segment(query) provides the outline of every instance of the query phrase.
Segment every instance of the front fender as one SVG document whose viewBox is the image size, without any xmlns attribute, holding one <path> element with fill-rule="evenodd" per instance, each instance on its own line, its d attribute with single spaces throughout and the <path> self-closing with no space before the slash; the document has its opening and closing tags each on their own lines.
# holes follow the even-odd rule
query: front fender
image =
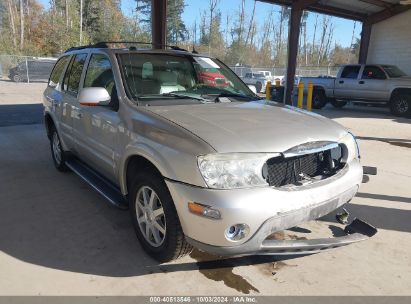
<svg viewBox="0 0 411 304">
<path fill-rule="evenodd" d="M 164 178 L 190 184 L 201 187 L 207 187 L 197 167 L 196 156 L 185 154 L 168 147 L 161 147 L 143 142 L 138 142 L 126 146 L 123 156 L 120 162 L 119 171 L 119 179 L 121 191 L 124 196 L 128 193 L 127 184 L 127 169 L 130 159 L 135 156 L 141 156 L 153 164 L 158 170 Z"/>
</svg>

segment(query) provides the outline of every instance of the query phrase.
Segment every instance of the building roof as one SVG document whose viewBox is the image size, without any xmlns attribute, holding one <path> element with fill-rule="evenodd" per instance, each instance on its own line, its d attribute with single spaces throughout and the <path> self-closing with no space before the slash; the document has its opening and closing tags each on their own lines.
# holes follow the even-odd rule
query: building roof
<svg viewBox="0 0 411 304">
<path fill-rule="evenodd" d="M 295 6 L 310 11 L 327 14 L 338 17 L 367 22 L 375 23 L 386 19 L 411 8 L 411 1 L 407 0 L 259 0 L 257 1 L 289 6 Z"/>
</svg>

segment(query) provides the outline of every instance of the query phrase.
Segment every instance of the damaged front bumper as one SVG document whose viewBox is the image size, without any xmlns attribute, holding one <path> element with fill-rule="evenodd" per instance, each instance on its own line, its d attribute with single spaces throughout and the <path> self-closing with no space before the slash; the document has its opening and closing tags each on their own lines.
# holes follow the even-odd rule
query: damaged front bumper
<svg viewBox="0 0 411 304">
<path fill-rule="evenodd" d="M 313 254 L 328 249 L 337 248 L 368 239 L 377 233 L 377 229 L 369 224 L 357 218 L 344 228 L 346 235 L 332 238 L 325 238 L 305 240 L 278 240 L 266 239 L 260 243 L 258 235 L 242 246 L 222 247 L 204 244 L 192 239 L 188 238 L 188 242 L 200 249 L 207 252 L 222 256 L 243 255 L 296 255 Z"/>
</svg>

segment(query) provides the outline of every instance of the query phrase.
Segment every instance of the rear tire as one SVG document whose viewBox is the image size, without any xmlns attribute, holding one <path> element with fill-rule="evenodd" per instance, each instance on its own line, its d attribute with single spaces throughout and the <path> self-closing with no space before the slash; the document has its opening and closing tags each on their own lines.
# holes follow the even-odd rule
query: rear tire
<svg viewBox="0 0 411 304">
<path fill-rule="evenodd" d="M 192 252 L 192 245 L 188 244 L 183 233 L 177 213 L 172 198 L 162 177 L 149 172 L 136 173 L 130 187 L 129 204 L 129 208 L 136 235 L 145 251 L 152 257 L 161 262 L 166 262 L 177 259 Z"/>
<path fill-rule="evenodd" d="M 66 166 L 67 154 L 63 149 L 61 143 L 60 138 L 55 127 L 53 126 L 52 126 L 50 134 L 50 145 L 53 162 L 57 170 L 64 172 L 69 171 L 69 168 Z"/>
<path fill-rule="evenodd" d="M 347 105 L 347 102 L 346 101 L 338 100 L 333 99 L 331 102 L 332 105 L 336 108 L 342 108 Z"/>
<path fill-rule="evenodd" d="M 316 109 L 320 109 L 324 107 L 326 105 L 327 101 L 324 90 L 314 89 L 313 93 L 312 102 L 312 108 Z"/>
<path fill-rule="evenodd" d="M 411 117 L 411 95 L 409 94 L 399 93 L 401 94 L 396 94 L 392 97 L 389 105 L 391 114 L 398 116 L 407 117 Z"/>
</svg>

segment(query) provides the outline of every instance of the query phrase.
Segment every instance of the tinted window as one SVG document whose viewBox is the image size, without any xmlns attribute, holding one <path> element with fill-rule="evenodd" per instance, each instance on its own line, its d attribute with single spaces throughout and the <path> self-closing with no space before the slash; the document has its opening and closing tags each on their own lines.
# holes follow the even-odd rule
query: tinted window
<svg viewBox="0 0 411 304">
<path fill-rule="evenodd" d="M 362 79 L 386 79 L 385 73 L 378 67 L 376 66 L 366 66 L 363 71 L 362 75 Z"/>
<path fill-rule="evenodd" d="M 398 68 L 398 67 L 390 65 L 385 65 L 383 66 L 382 66 L 385 71 L 389 76 L 389 77 L 394 78 L 402 77 L 407 76 L 406 73 L 405 73 Z"/>
<path fill-rule="evenodd" d="M 346 66 L 342 72 L 341 77 L 342 78 L 357 79 L 360 70 L 360 66 Z"/>
<path fill-rule="evenodd" d="M 66 72 L 65 77 L 63 84 L 63 89 L 75 94 L 77 94 L 79 86 L 81 75 L 87 55 L 88 54 L 76 54 L 71 61 L 69 66 Z"/>
<path fill-rule="evenodd" d="M 56 87 L 57 86 L 60 79 L 60 77 L 69 58 L 69 56 L 64 56 L 58 60 L 53 69 L 49 80 L 48 85 L 52 87 Z"/>
</svg>

